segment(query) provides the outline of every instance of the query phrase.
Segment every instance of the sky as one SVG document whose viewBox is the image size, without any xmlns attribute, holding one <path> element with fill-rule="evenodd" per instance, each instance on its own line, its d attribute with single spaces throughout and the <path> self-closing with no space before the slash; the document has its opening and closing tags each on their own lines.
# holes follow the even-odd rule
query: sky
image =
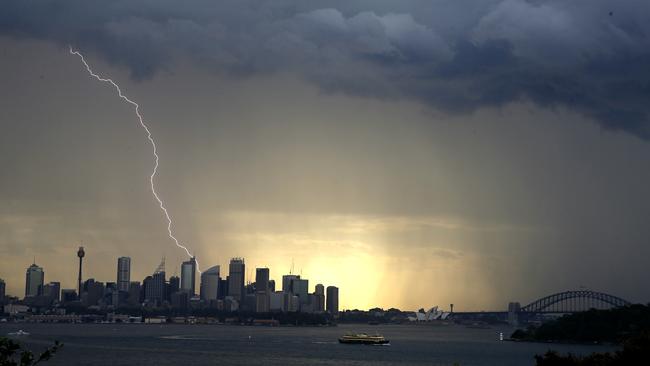
<svg viewBox="0 0 650 366">
<path fill-rule="evenodd" d="M 406 0 L 396 1 L 219 1 L 119 0 L 29 1 L 5 0 L 0 7 L 0 277 L 6 281 L 9 294 L 23 296 L 25 270 L 34 260 L 45 269 L 45 281 L 60 281 L 63 288 L 75 288 L 78 245 L 86 247 L 84 277 L 115 282 L 118 256 L 132 257 L 132 280 L 143 280 L 165 256 L 168 276 L 178 272 L 185 255 L 167 235 L 166 221 L 151 194 L 148 179 L 154 164 L 151 148 L 131 106 L 118 98 L 114 89 L 91 78 L 69 47 L 81 51 L 95 71 L 116 81 L 128 97 L 137 101 L 158 145 L 160 167 L 155 184 L 172 217 L 176 236 L 197 258 L 202 269 L 219 263 L 224 273 L 230 257 L 244 257 L 251 281 L 256 267 L 268 267 L 277 284 L 291 269 L 309 279 L 310 292 L 317 283 L 339 286 L 341 308 L 395 307 L 412 310 L 436 305 L 457 310 L 503 310 L 511 300 L 525 304 L 552 293 L 585 287 L 647 304 L 650 300 L 647 278 L 650 205 L 650 68 L 650 3 L 643 1 Z"/>
</svg>

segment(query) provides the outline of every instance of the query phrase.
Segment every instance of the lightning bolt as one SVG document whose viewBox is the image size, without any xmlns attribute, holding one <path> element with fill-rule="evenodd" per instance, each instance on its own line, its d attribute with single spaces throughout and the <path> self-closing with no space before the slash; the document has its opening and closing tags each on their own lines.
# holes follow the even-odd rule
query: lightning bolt
<svg viewBox="0 0 650 366">
<path fill-rule="evenodd" d="M 145 130 L 148 139 L 152 147 L 152 151 L 155 158 L 155 164 L 152 172 L 150 176 L 150 181 L 151 191 L 165 217 L 167 221 L 167 227 L 168 235 L 174 242 L 176 246 L 184 250 L 189 257 L 193 257 L 188 248 L 180 243 L 173 233 L 172 226 L 172 220 L 162 200 L 156 191 L 154 181 L 159 165 L 159 156 L 157 153 L 157 147 L 153 138 L 151 131 L 145 123 L 139 111 L 139 105 L 135 102 L 124 95 L 120 87 L 110 78 L 104 78 L 95 73 L 94 73 L 82 54 L 69 46 L 69 50 L 70 54 L 78 56 L 89 74 L 100 82 L 108 83 L 114 87 L 118 93 L 119 97 L 134 107 L 136 115 L 142 128 Z M 196 261 L 196 267 L 198 272 L 201 273 L 198 261 Z"/>
</svg>

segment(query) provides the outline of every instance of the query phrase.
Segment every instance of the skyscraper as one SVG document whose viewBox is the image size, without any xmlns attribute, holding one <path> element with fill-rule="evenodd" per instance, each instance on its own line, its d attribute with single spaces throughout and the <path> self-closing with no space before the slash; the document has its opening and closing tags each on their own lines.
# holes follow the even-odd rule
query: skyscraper
<svg viewBox="0 0 650 366">
<path fill-rule="evenodd" d="M 216 265 L 206 270 L 201 274 L 200 295 L 200 299 L 208 302 L 212 300 L 217 300 L 218 295 L 218 291 L 220 276 L 220 266 Z"/>
<path fill-rule="evenodd" d="M 152 276 L 148 276 L 144 281 L 144 290 L 145 294 L 144 299 L 146 303 L 156 306 L 160 306 L 165 299 L 166 282 L 165 275 L 165 271 L 156 271 Z"/>
<path fill-rule="evenodd" d="M 129 288 L 130 280 L 130 275 L 131 259 L 128 257 L 119 257 L 117 264 L 117 289 L 120 291 L 128 292 Z"/>
<path fill-rule="evenodd" d="M 181 266 L 181 290 L 188 292 L 190 295 L 190 297 L 195 296 L 196 292 L 196 282 L 195 284 L 196 276 L 196 261 L 194 257 L 193 257 L 188 261 L 183 262 Z"/>
<path fill-rule="evenodd" d="M 268 293 L 269 291 L 269 281 L 270 273 L 269 268 L 257 268 L 256 271 L 256 277 L 255 288 L 256 292 L 263 292 Z"/>
<path fill-rule="evenodd" d="M 148 276 L 143 282 L 144 292 L 144 301 L 152 305 L 157 306 L 161 305 L 166 298 L 166 291 L 167 287 L 165 273 L 165 258 L 163 257 L 160 263 L 154 272 L 152 276 Z"/>
<path fill-rule="evenodd" d="M 43 285 L 44 281 L 44 272 L 42 268 L 33 263 L 26 271 L 26 278 L 25 297 L 30 297 L 37 296 L 42 294 Z"/>
<path fill-rule="evenodd" d="M 291 275 L 283 275 L 282 278 L 282 290 L 283 292 L 293 294 L 294 286 L 294 281 L 296 281 L 300 279 L 300 275 L 295 275 L 289 274 Z"/>
<path fill-rule="evenodd" d="M 294 281 L 293 282 L 293 294 L 297 296 L 298 296 L 299 300 L 301 306 L 308 303 L 309 302 L 309 298 L 308 293 L 309 283 L 307 279 L 298 279 Z"/>
<path fill-rule="evenodd" d="M 228 291 L 228 295 L 232 297 L 236 300 L 241 303 L 243 299 L 244 293 L 244 286 L 245 264 L 243 258 L 232 258 L 229 265 Z"/>
<path fill-rule="evenodd" d="M 171 296 L 180 290 L 180 278 L 177 276 L 171 276 L 167 285 L 166 298 L 167 300 L 171 302 Z"/>
<path fill-rule="evenodd" d="M 4 281 L 5 280 L 0 279 L 0 305 L 3 305 L 5 300 L 5 296 L 6 285 Z"/>
<path fill-rule="evenodd" d="M 133 306 L 140 305 L 143 299 L 140 297 L 142 288 L 141 284 L 137 281 L 132 281 L 129 286 L 128 297 L 127 296 L 129 305 Z"/>
<path fill-rule="evenodd" d="M 270 311 L 270 300 L 269 281 L 270 273 L 268 268 L 256 268 L 256 280 L 255 284 L 256 298 L 256 306 L 255 308 L 256 312 L 260 312 L 265 313 Z"/>
<path fill-rule="evenodd" d="M 67 303 L 75 301 L 79 300 L 78 299 L 77 290 L 73 289 L 62 289 L 61 292 L 60 297 L 60 301 L 63 303 Z"/>
<path fill-rule="evenodd" d="M 316 312 L 324 312 L 325 310 L 325 293 L 324 286 L 321 284 L 317 284 L 315 287 L 314 297 L 316 301 L 316 303 L 311 305 L 313 305 L 313 310 Z"/>
<path fill-rule="evenodd" d="M 61 288 L 60 282 L 51 282 L 43 286 L 43 291 L 42 295 L 46 296 L 54 301 L 58 301 L 60 300 L 60 296 Z"/>
<path fill-rule="evenodd" d="M 82 301 L 85 306 L 90 306 L 97 305 L 98 303 L 103 297 L 105 290 L 104 283 L 95 281 L 92 277 L 84 282 L 82 289 L 83 293 L 81 296 Z"/>
<path fill-rule="evenodd" d="M 333 286 L 328 286 L 326 290 L 327 291 L 326 302 L 327 306 L 326 307 L 328 312 L 333 315 L 337 315 L 339 311 L 338 307 L 339 305 L 339 292 L 337 287 Z"/>
<path fill-rule="evenodd" d="M 225 279 L 220 279 L 218 289 L 218 293 L 217 298 L 221 300 L 225 299 L 226 296 L 228 296 L 228 280 L 227 278 Z"/>
</svg>

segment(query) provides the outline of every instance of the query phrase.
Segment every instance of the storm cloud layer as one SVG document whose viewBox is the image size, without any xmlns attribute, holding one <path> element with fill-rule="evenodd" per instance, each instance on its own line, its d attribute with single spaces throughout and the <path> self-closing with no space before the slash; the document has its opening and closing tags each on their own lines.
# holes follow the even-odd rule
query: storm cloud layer
<svg viewBox="0 0 650 366">
<path fill-rule="evenodd" d="M 148 79 L 160 71 L 173 73 L 178 60 L 189 60 L 204 68 L 236 77 L 273 73 L 294 73 L 318 85 L 322 90 L 377 98 L 412 99 L 448 113 L 468 113 L 485 106 L 501 106 L 511 102 L 530 101 L 543 107 L 565 107 L 593 119 L 605 129 L 625 131 L 644 139 L 650 139 L 650 123 L 646 101 L 650 95 L 650 22 L 650 3 L 643 1 L 539 1 L 507 0 L 475 1 L 272 1 L 87 1 L 29 1 L 7 0 L 0 7 L 0 35 L 49 40 L 63 47 L 69 44 L 100 56 L 113 64 L 127 67 L 135 80 Z"/>
<path fill-rule="evenodd" d="M 83 242 L 86 252 L 84 277 L 106 282 L 115 280 L 115 260 L 122 255 L 132 257 L 132 280 L 143 280 L 166 257 L 170 276 L 187 256 L 167 238 L 166 223 L 148 187 L 153 162 L 149 144 L 132 111 L 111 89 L 89 77 L 78 58 L 69 54 L 68 44 L 82 51 L 95 71 L 116 81 L 128 96 L 139 103 L 159 147 L 160 169 L 156 184 L 173 217 L 178 236 L 206 267 L 220 264 L 225 271 L 229 257 L 246 257 L 247 268 L 269 267 L 276 282 L 294 263 L 311 284 L 339 285 L 342 308 L 396 307 L 411 309 L 454 303 L 461 310 L 502 310 L 511 300 L 526 303 L 548 294 L 584 286 L 637 302 L 648 302 L 650 290 L 646 284 L 650 209 L 650 161 L 648 41 L 650 4 L 639 1 L 327 1 L 19 1 L 0 1 L 0 274 L 10 294 L 22 296 L 25 270 L 34 259 L 45 268 L 46 281 L 61 281 L 62 288 L 76 288 L 77 247 Z"/>
</svg>

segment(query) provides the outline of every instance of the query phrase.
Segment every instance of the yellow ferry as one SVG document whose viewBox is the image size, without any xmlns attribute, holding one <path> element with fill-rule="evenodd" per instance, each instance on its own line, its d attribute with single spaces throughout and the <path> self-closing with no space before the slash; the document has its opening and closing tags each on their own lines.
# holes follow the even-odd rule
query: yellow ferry
<svg viewBox="0 0 650 366">
<path fill-rule="evenodd" d="M 343 336 L 339 338 L 339 343 L 350 344 L 357 344 L 378 345 L 389 344 L 389 341 L 382 336 L 378 334 L 374 335 L 369 335 L 365 333 L 359 333 L 357 334 L 348 334 Z"/>
</svg>

